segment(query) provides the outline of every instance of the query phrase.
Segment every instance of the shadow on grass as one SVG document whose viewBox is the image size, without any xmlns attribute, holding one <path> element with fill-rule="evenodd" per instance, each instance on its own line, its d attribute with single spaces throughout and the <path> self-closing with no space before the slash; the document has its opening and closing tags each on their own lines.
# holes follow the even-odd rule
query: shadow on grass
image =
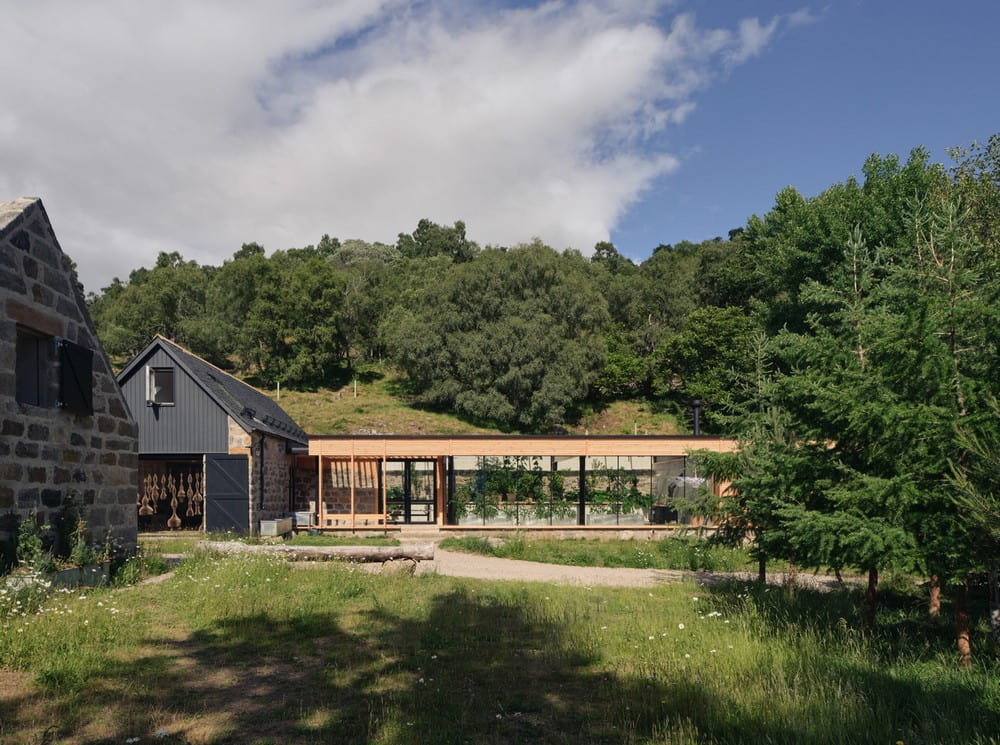
<svg viewBox="0 0 1000 745">
<path fill-rule="evenodd" d="M 144 742 L 261 743 L 573 743 L 672 742 L 850 743 L 885 742 L 886 731 L 920 733 L 923 720 L 908 724 L 922 712 L 956 712 L 992 733 L 1000 726 L 1000 715 L 983 692 L 944 679 L 924 686 L 846 664 L 827 671 L 851 681 L 867 697 L 837 711 L 846 702 L 825 702 L 839 726 L 818 728 L 805 714 L 797 724 L 782 724 L 765 708 L 748 709 L 737 695 L 725 696 L 691 669 L 680 668 L 668 675 L 614 672 L 600 659 L 601 649 L 571 625 L 556 623 L 520 597 L 477 594 L 470 584 L 439 594 L 420 616 L 388 611 L 373 595 L 366 607 L 341 614 L 301 614 L 290 620 L 250 613 L 227 617 L 192 635 L 149 639 L 143 657 L 120 664 L 109 664 L 77 693 L 43 695 L 53 723 L 55 741 L 120 743 L 137 736 Z M 0 714 L 9 727 L 37 715 L 38 697 L 9 698 Z M 905 742 L 967 742 L 967 734 L 956 730 L 951 741 L 945 728 Z M 872 725 L 877 716 L 897 718 L 886 727 Z M 428 587 L 414 580 L 414 591 Z"/>
</svg>

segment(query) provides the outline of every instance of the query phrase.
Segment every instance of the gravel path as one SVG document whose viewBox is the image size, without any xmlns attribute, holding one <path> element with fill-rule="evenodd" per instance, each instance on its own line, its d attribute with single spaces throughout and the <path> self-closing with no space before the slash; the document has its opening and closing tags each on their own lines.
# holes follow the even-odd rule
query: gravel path
<svg viewBox="0 0 1000 745">
<path fill-rule="evenodd" d="M 444 550 L 438 547 L 433 561 L 419 562 L 417 573 L 435 572 L 443 575 L 491 580 L 533 581 L 585 586 L 614 586 L 647 587 L 666 582 L 676 582 L 687 578 L 683 572 L 665 570 L 568 566 L 494 557 Z"/>
<path fill-rule="evenodd" d="M 417 573 L 435 572 L 443 575 L 481 579 L 544 582 L 583 586 L 649 587 L 669 582 L 690 581 L 705 585 L 728 579 L 750 580 L 756 577 L 752 573 L 698 572 L 671 570 L 568 566 L 499 558 L 445 550 L 437 547 L 433 561 L 419 562 Z M 841 586 L 834 577 L 799 572 L 796 577 L 797 586 L 830 591 Z M 772 573 L 767 577 L 770 584 L 781 584 L 785 581 L 783 573 Z"/>
</svg>

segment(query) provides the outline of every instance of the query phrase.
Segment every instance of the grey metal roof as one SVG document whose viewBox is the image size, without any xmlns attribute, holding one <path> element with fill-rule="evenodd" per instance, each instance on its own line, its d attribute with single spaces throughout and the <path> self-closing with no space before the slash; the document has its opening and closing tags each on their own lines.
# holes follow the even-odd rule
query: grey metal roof
<svg viewBox="0 0 1000 745">
<path fill-rule="evenodd" d="M 158 334 L 146 348 L 124 367 L 117 377 L 120 386 L 133 375 L 136 369 L 154 348 L 160 348 L 194 379 L 225 411 L 247 431 L 262 431 L 304 445 L 308 443 L 308 436 L 278 404 L 256 389 L 228 374 L 172 341 Z"/>
</svg>

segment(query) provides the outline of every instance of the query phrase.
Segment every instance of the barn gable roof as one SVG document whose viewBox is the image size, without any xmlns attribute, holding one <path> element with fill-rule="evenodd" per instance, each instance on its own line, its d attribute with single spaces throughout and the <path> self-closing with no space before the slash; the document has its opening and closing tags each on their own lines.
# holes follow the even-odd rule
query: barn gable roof
<svg viewBox="0 0 1000 745">
<path fill-rule="evenodd" d="M 181 368 L 187 372 L 196 383 L 246 431 L 260 431 L 304 445 L 308 443 L 308 436 L 280 406 L 258 390 L 227 373 L 165 337 L 158 335 L 117 375 L 118 382 L 123 385 L 142 365 L 154 349 L 161 349 Z"/>
</svg>

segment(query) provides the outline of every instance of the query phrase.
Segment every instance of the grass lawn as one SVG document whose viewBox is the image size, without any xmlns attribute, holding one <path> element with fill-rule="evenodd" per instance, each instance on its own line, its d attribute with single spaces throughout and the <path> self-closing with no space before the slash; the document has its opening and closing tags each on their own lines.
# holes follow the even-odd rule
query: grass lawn
<svg viewBox="0 0 1000 745">
<path fill-rule="evenodd" d="M 565 565 L 667 569 L 677 570 L 738 572 L 756 570 L 756 563 L 746 550 L 709 545 L 704 539 L 694 536 L 667 537 L 656 541 L 638 540 L 616 540 L 600 541 L 581 539 L 532 540 L 518 536 L 502 540 L 473 537 L 444 539 L 440 544 L 441 548 L 501 557 Z"/>
<path fill-rule="evenodd" d="M 184 554 L 193 552 L 196 548 L 198 542 L 207 539 L 203 532 L 189 532 L 166 535 L 162 534 L 152 535 L 139 534 L 138 539 L 139 548 L 146 554 Z"/>
<path fill-rule="evenodd" d="M 221 559 L 197 553 L 161 584 L 54 594 L 40 613 L 26 613 L 7 596 L 0 607 L 0 743 L 27 743 L 532 743 L 996 743 L 1000 726 L 1000 669 L 995 656 L 980 655 L 972 672 L 955 671 L 946 621 L 939 626 L 915 622 L 920 610 L 904 596 L 885 606 L 880 635 L 867 639 L 854 631 L 855 598 L 847 593 L 794 595 L 737 584 L 706 589 L 683 583 L 640 590 L 461 580 L 435 575 L 377 577 L 341 563 L 318 563 L 301 567 L 260 555 Z"/>
</svg>

